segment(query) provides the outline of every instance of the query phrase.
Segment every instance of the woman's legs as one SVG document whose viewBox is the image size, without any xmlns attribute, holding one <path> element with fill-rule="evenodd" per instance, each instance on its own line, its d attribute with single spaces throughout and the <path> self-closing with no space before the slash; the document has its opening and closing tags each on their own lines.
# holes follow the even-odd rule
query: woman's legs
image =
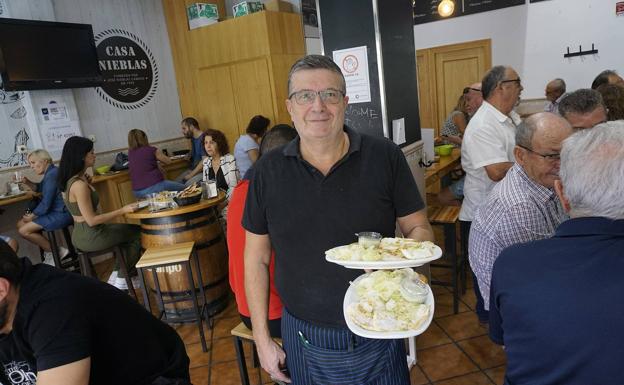
<svg viewBox="0 0 624 385">
<path fill-rule="evenodd" d="M 51 248 L 50 242 L 41 233 L 42 227 L 34 222 L 26 222 L 21 218 L 17 223 L 17 229 L 20 235 L 23 238 L 35 244 L 39 247 L 45 251 L 50 252 Z"/>
</svg>

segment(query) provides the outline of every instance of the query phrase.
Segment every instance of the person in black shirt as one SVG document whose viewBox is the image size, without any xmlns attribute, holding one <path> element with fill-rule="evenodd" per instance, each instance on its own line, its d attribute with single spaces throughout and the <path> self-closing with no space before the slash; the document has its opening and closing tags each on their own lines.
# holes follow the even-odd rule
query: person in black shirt
<svg viewBox="0 0 624 385">
<path fill-rule="evenodd" d="M 433 235 L 420 194 L 402 151 L 388 139 L 360 134 L 344 125 L 345 112 L 348 102 L 344 78 L 339 67 L 330 58 L 311 54 L 297 61 L 290 70 L 287 107 L 299 136 L 284 147 L 263 155 L 255 165 L 247 197 L 243 223 L 246 233 L 245 262 L 245 284 L 254 337 L 262 366 L 274 379 L 287 382 L 292 380 L 279 369 L 286 361 L 293 382 L 297 384 L 354 384 L 373 383 L 377 385 L 410 383 L 403 340 L 372 340 L 353 335 L 346 326 L 342 309 L 342 301 L 350 281 L 363 273 L 325 262 L 324 250 L 354 241 L 354 233 L 361 231 L 376 231 L 387 237 L 394 236 L 397 222 L 405 237 L 421 240 L 433 240 Z M 271 340 L 267 324 L 269 265 L 272 246 L 275 251 L 275 283 L 284 304 L 282 319 L 282 335 L 284 350 Z"/>
<path fill-rule="evenodd" d="M 124 384 L 189 385 L 189 361 L 183 342 L 173 329 L 157 319 L 126 294 L 110 285 L 91 278 L 87 278 L 42 264 L 32 265 L 27 258 L 19 258 L 5 242 L 0 241 L 0 369 L 0 383 L 27 385 L 120 385 Z"/>
</svg>

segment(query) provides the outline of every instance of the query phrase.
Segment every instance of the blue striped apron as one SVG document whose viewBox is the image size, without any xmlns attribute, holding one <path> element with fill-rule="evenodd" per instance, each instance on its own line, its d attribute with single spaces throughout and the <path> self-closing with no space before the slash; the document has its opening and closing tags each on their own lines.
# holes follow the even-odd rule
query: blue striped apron
<svg viewBox="0 0 624 385">
<path fill-rule="evenodd" d="M 322 327 L 296 318 L 284 308 L 282 318 L 282 330 L 283 346 L 286 353 L 286 363 L 294 385 L 410 385 L 404 340 L 381 340 L 369 339 L 357 336 L 345 328 Z"/>
</svg>

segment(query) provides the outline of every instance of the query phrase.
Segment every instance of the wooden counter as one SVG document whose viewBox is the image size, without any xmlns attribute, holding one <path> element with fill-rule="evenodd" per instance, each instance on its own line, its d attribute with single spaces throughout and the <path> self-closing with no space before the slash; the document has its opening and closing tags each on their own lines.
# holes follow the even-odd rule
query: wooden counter
<svg viewBox="0 0 624 385">
<path fill-rule="evenodd" d="M 114 172 L 101 175 L 94 175 L 92 183 L 99 195 L 101 212 L 109 212 L 117 209 L 136 201 L 132 191 L 132 187 L 128 170 Z M 188 161 L 181 159 L 177 159 L 172 161 L 169 165 L 162 165 L 166 172 L 166 179 L 172 180 L 188 168 Z M 120 216 L 113 220 L 113 222 L 129 222 Z"/>
<path fill-rule="evenodd" d="M 30 200 L 36 193 L 32 191 L 24 191 L 24 194 L 19 195 L 14 197 L 4 198 L 6 199 L 0 199 L 0 206 L 6 206 L 14 204 L 20 202 Z"/>
<path fill-rule="evenodd" d="M 461 148 L 454 148 L 450 156 L 440 156 L 439 162 L 434 163 L 425 170 L 425 183 L 428 193 L 438 193 L 440 190 L 440 180 L 458 166 L 461 165 Z"/>
</svg>

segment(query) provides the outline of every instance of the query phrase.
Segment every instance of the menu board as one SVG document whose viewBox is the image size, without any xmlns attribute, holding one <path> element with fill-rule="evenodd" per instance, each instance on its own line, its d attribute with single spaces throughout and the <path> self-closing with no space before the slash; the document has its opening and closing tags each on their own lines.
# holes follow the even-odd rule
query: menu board
<svg viewBox="0 0 624 385">
<path fill-rule="evenodd" d="M 413 11 L 414 24 L 419 24 L 466 15 L 490 11 L 503 8 L 525 4 L 527 0 L 454 0 L 455 4 L 455 8 L 453 14 L 444 18 L 439 15 L 437 10 L 441 0 L 416 0 L 414 4 Z"/>
</svg>

